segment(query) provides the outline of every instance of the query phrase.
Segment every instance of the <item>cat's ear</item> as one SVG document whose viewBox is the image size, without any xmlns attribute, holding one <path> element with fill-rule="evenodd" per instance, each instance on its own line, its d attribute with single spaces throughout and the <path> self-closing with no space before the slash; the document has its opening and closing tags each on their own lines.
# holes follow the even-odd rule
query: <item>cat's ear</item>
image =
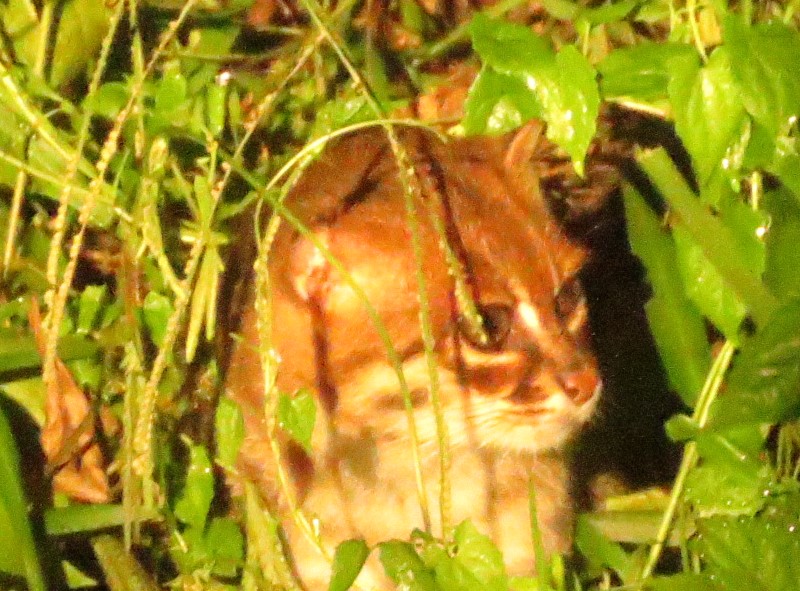
<svg viewBox="0 0 800 591">
<path fill-rule="evenodd" d="M 542 142 L 546 141 L 544 135 L 545 131 L 543 122 L 536 120 L 532 120 L 516 131 L 513 135 L 508 148 L 505 153 L 504 164 L 508 170 L 519 171 L 531 166 L 537 152 L 541 150 Z"/>
</svg>

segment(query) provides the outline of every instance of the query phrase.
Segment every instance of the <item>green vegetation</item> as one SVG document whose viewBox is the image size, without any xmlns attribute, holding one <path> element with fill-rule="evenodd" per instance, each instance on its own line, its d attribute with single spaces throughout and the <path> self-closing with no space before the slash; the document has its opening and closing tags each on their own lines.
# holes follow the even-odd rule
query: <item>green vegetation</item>
<svg viewBox="0 0 800 591">
<path fill-rule="evenodd" d="M 418 96 L 447 83 L 443 65 L 458 63 L 479 72 L 466 100 L 463 121 L 445 121 L 461 133 L 501 133 L 537 117 L 547 122 L 547 134 L 582 174 L 603 105 L 641 112 L 672 125 L 690 161 L 682 170 L 661 147 L 637 151 L 635 160 L 652 185 L 652 196 L 627 183 L 622 196 L 630 243 L 646 270 L 652 294 L 645 310 L 671 386 L 688 408 L 665 425 L 671 438 L 683 444 L 683 459 L 670 494 L 635 505 L 622 499 L 608 511 L 580 518 L 574 565 L 552 556 L 536 578 L 509 579 L 497 549 L 469 523 L 460 523 L 446 541 L 415 531 L 412 542 L 389 540 L 374 549 L 352 540 L 337 549 L 331 590 L 346 590 L 371 551 L 400 588 L 417 590 L 506 589 L 792 590 L 800 588 L 800 229 L 800 38 L 796 0 L 622 0 L 611 2 L 545 0 L 533 11 L 518 0 L 505 0 L 481 12 L 431 11 L 412 0 L 392 0 L 377 18 L 361 2 L 263 4 L 277 11 L 258 33 L 245 24 L 251 1 L 132 2 L 8 0 L 0 6 L 0 463 L 0 547 L 0 587 L 21 589 L 92 588 L 295 588 L 285 561 L 277 552 L 277 525 L 246 486 L 240 517 L 218 510 L 216 503 L 243 437 L 242 418 L 233 402 L 215 400 L 219 387 L 213 346 L 224 249 L 232 240 L 231 220 L 255 201 L 277 206 L 325 139 L 350 127 L 385 124 Z M 308 448 L 316 409 L 309 395 L 274 397 L 274 414 L 289 435 Z M 50 463 L 36 479 L 25 431 L 32 423 L 43 429 L 42 446 Z M 264 350 L 268 382 L 274 365 Z"/>
</svg>

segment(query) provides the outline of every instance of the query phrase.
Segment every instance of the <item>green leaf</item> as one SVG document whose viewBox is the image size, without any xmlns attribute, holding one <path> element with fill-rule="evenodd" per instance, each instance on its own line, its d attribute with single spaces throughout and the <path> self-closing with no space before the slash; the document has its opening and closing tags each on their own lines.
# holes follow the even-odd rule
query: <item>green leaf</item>
<svg viewBox="0 0 800 591">
<path fill-rule="evenodd" d="M 49 81 L 52 86 L 57 87 L 82 73 L 86 67 L 96 56 L 109 25 L 109 6 L 102 0 L 71 0 L 65 3 L 57 20 L 58 26 L 55 37 Z M 15 13 L 14 23 L 10 23 L 4 18 L 5 26 L 11 25 L 11 39 L 19 57 L 29 66 L 34 65 L 40 36 L 43 31 L 43 25 L 28 2 L 14 1 L 4 16 Z M 25 27 L 25 16 L 30 19 Z"/>
<path fill-rule="evenodd" d="M 11 331 L 0 330 L 0 373 L 11 372 L 34 368 L 41 366 L 41 359 L 33 337 L 22 337 Z M 79 359 L 92 358 L 96 355 L 99 349 L 97 343 L 83 336 L 75 335 L 65 335 L 59 339 L 58 354 L 60 359 L 65 362 Z"/>
<path fill-rule="evenodd" d="M 548 88 L 549 84 L 543 83 L 537 87 L 539 100 L 542 106 L 542 115 L 547 124 L 547 137 L 562 148 L 569 154 L 579 175 L 583 176 L 583 164 L 589 145 L 595 134 L 600 101 L 595 71 L 584 56 L 572 45 L 563 48 L 556 57 L 557 83 Z"/>
<path fill-rule="evenodd" d="M 144 322 L 148 329 L 154 343 L 158 346 L 162 344 L 166 331 L 167 322 L 172 312 L 172 305 L 168 297 L 154 291 L 150 291 L 145 297 L 143 308 L 143 316 Z"/>
<path fill-rule="evenodd" d="M 673 233 L 679 270 L 686 294 L 702 314 L 712 321 L 717 328 L 730 340 L 738 343 L 738 333 L 740 325 L 746 314 L 746 308 L 733 291 L 727 287 L 721 275 L 705 256 L 701 248 L 692 240 L 691 236 L 685 229 L 678 226 L 673 229 Z"/>
<path fill-rule="evenodd" d="M 125 508 L 119 504 L 84 504 L 53 508 L 46 511 L 44 517 L 44 524 L 48 535 L 55 536 L 90 532 L 115 527 L 122 527 L 128 518 Z M 156 520 L 160 517 L 157 511 L 153 510 L 136 515 L 143 520 Z"/>
<path fill-rule="evenodd" d="M 345 541 L 338 545 L 336 549 L 332 566 L 332 571 L 331 578 L 328 589 L 330 591 L 346 591 L 352 586 L 361 570 L 366 560 L 369 555 L 370 551 L 364 540 L 358 539 L 354 539 Z"/>
<path fill-rule="evenodd" d="M 187 81 L 177 70 L 167 74 L 158 82 L 156 92 L 154 97 L 153 114 L 159 116 L 168 116 L 177 109 L 184 106 L 187 100 Z"/>
<path fill-rule="evenodd" d="M 647 102 L 667 98 L 667 88 L 676 64 L 689 60 L 699 63 L 695 49 L 688 44 L 644 42 L 634 46 L 615 49 L 597 66 L 600 76 L 600 87 L 605 98 L 630 98 Z"/>
<path fill-rule="evenodd" d="M 175 514 L 178 519 L 196 531 L 203 530 L 214 493 L 214 478 L 211 463 L 204 447 L 199 445 L 189 444 L 190 458 L 184 487 L 175 505 Z"/>
<path fill-rule="evenodd" d="M 636 572 L 638 565 L 625 551 L 620 544 L 608 540 L 599 529 L 584 516 L 579 516 L 576 524 L 575 537 L 575 544 L 582 555 L 588 562 L 589 568 L 599 572 L 602 568 L 609 568 L 615 572 L 623 582 L 627 582 Z"/>
<path fill-rule="evenodd" d="M 771 220 L 766 236 L 766 255 L 764 280 L 773 292 L 785 298 L 792 297 L 800 297 L 800 250 L 797 246 L 800 242 L 800 208 L 792 195 L 784 189 L 766 192 L 763 201 L 764 209 L 769 212 Z"/>
<path fill-rule="evenodd" d="M 593 26 L 617 22 L 623 19 L 630 13 L 640 4 L 645 0 L 618 0 L 620 1 L 607 3 L 593 8 L 589 8 L 581 7 L 575 16 L 580 21 L 584 21 Z"/>
<path fill-rule="evenodd" d="M 218 138 L 223 131 L 225 127 L 227 100 L 227 86 L 217 82 L 208 86 L 206 93 L 206 109 L 208 122 L 207 123 L 209 131 L 212 137 Z"/>
<path fill-rule="evenodd" d="M 80 334 L 86 334 L 92 330 L 95 324 L 102 305 L 106 297 L 106 289 L 105 285 L 89 285 L 82 291 L 79 301 L 79 311 L 76 332 Z"/>
<path fill-rule="evenodd" d="M 480 13 L 474 17 L 470 27 L 474 48 L 486 65 L 500 73 L 517 78 L 522 84 L 514 83 L 509 90 L 510 97 L 499 101 L 495 98 L 507 94 L 496 87 L 503 79 L 497 78 L 491 79 L 491 101 L 481 100 L 484 115 L 494 115 L 505 123 L 521 114 L 518 100 L 508 100 L 512 97 L 522 99 L 522 87 L 528 88 L 541 107 L 541 115 L 547 124 L 547 137 L 566 151 L 572 159 L 579 174 L 583 173 L 583 162 L 590 142 L 594 135 L 599 107 L 599 93 L 594 70 L 586 59 L 575 47 L 568 45 L 556 55 L 544 40 L 525 27 L 491 19 Z M 489 125 L 479 126 L 476 121 L 470 120 L 470 129 L 480 128 L 491 129 Z M 484 91 L 488 84 L 484 82 L 478 89 Z M 494 105 L 489 109 L 486 104 Z"/>
<path fill-rule="evenodd" d="M 717 582 L 713 577 L 705 574 L 685 573 L 666 577 L 658 577 L 647 581 L 644 588 L 648 591 L 727 591 L 724 587 Z"/>
<path fill-rule="evenodd" d="M 726 394 L 716 400 L 712 408 L 711 424 L 717 426 L 757 423 L 771 424 L 800 417 L 800 300 L 795 299 L 778 310 L 769 323 L 760 328 L 756 334 L 742 346 L 730 375 Z"/>
<path fill-rule="evenodd" d="M 743 252 L 736 235 L 724 225 L 692 191 L 664 149 L 656 149 L 639 155 L 637 160 L 660 192 L 670 205 L 672 216 L 676 224 L 684 227 L 709 261 L 718 271 L 725 282 L 747 306 L 749 312 L 758 324 L 766 323 L 778 305 L 777 300 L 765 287 L 760 280 L 760 274 L 748 266 L 747 253 Z"/>
<path fill-rule="evenodd" d="M 465 520 L 456 527 L 453 538 L 457 547 L 456 554 L 456 560 L 479 581 L 487 586 L 506 579 L 506 573 L 502 554 L 489 537 L 479 532 L 471 522 Z"/>
<path fill-rule="evenodd" d="M 554 63 L 555 55 L 547 42 L 528 28 L 502 20 L 489 18 L 485 13 L 477 13 L 469 26 L 473 47 L 484 62 L 498 72 L 516 76 L 524 75 L 535 76 L 545 69 L 550 69 Z"/>
<path fill-rule="evenodd" d="M 747 115 L 731 72 L 731 60 L 725 47 L 720 47 L 713 52 L 705 65 L 700 68 L 694 59 L 671 63 L 680 66 L 675 68 L 669 86 L 669 94 L 675 120 L 676 130 L 691 157 L 701 186 L 707 183 L 713 172 L 720 169 L 723 158 L 730 146 L 739 140 L 739 132 Z"/>
<path fill-rule="evenodd" d="M 209 558 L 213 563 L 213 573 L 222 577 L 235 577 L 244 559 L 244 539 L 239 524 L 234 520 L 227 518 L 214 518 L 211 522 L 205 537 L 205 545 L 209 554 Z"/>
<path fill-rule="evenodd" d="M 499 134 L 514 130 L 533 118 L 540 115 L 538 104 L 533 94 L 518 77 L 500 73 L 488 67 L 484 67 L 474 82 L 465 103 L 465 116 L 463 122 L 464 129 L 468 135 L 483 134 Z"/>
<path fill-rule="evenodd" d="M 349 125 L 374 119 L 374 115 L 365 97 L 360 94 L 350 98 L 341 97 L 331 101 L 322 106 L 315 119 L 311 135 L 317 138 Z"/>
<path fill-rule="evenodd" d="M 295 442 L 301 445 L 306 452 L 311 453 L 311 438 L 313 433 L 316 417 L 316 405 L 313 395 L 309 390 L 301 389 L 292 396 L 280 393 L 278 404 L 278 418 L 279 426 L 289 434 Z"/>
<path fill-rule="evenodd" d="M 688 405 L 692 406 L 702 387 L 711 359 L 702 318 L 684 292 L 680 277 L 674 244 L 644 200 L 632 187 L 626 186 L 623 193 L 629 238 L 633 251 L 642 261 L 653 289 L 653 297 L 646 305 L 647 316 L 671 385 Z"/>
<path fill-rule="evenodd" d="M 707 462 L 693 469 L 687 476 L 684 493 L 687 500 L 692 503 L 693 513 L 699 517 L 708 517 L 716 515 L 743 515 L 752 516 L 764 506 L 765 499 L 764 491 L 768 489 L 770 481 L 768 469 L 765 467 L 755 475 L 735 469 L 728 465 L 718 462 Z"/>
<path fill-rule="evenodd" d="M 240 407 L 229 398 L 222 396 L 216 409 L 215 420 L 215 426 L 217 458 L 221 465 L 231 468 L 235 466 L 239 451 L 245 436 L 245 428 L 244 419 Z"/>
<path fill-rule="evenodd" d="M 0 544 L 7 550 L 0 553 L 0 572 L 25 577 L 28 587 L 32 591 L 42 591 L 46 588 L 30 523 L 28 517 L 28 506 L 25 498 L 20 471 L 20 459 L 4 409 L 0 406 Z"/>
<path fill-rule="evenodd" d="M 113 119 L 118 115 L 129 99 L 129 90 L 128 85 L 122 82 L 109 82 L 100 86 L 95 94 L 89 96 L 84 100 L 83 107 L 86 110 L 90 110 L 96 115 L 109 119 Z"/>
<path fill-rule="evenodd" d="M 694 421 L 683 415 L 677 415 L 667 422 L 667 431 L 672 438 L 678 440 L 694 439 L 702 463 L 688 474 L 685 487 L 685 496 L 692 504 L 694 514 L 700 517 L 723 514 L 728 515 L 753 515 L 763 507 L 766 499 L 764 492 L 776 477 L 769 466 L 763 463 L 760 457 L 766 437 L 767 431 L 756 425 L 718 430 L 707 428 L 701 430 Z"/>
<path fill-rule="evenodd" d="M 738 83 L 739 94 L 748 112 L 776 138 L 790 125 L 790 120 L 800 115 L 800 78 L 797 74 L 797 65 L 800 61 L 800 37 L 796 31 L 777 21 L 749 26 L 745 25 L 737 16 L 730 14 L 724 20 L 723 40 L 730 54 L 732 74 Z"/>
<path fill-rule="evenodd" d="M 797 516 L 786 517 L 779 515 L 763 515 L 752 519 L 717 517 L 700 521 L 697 526 L 700 533 L 700 552 L 706 563 L 706 571 L 727 591 L 782 591 L 800 588 L 800 538 L 797 534 Z"/>
<path fill-rule="evenodd" d="M 428 568 L 432 569 L 437 586 L 443 591 L 507 591 L 508 579 L 500 552 L 490 539 L 481 533 L 469 522 L 465 521 L 456 527 L 453 534 L 453 546 L 447 547 L 440 541 L 420 532 L 416 533 L 422 559 Z"/>
<path fill-rule="evenodd" d="M 412 544 L 397 540 L 387 541 L 378 544 L 380 561 L 388 577 L 397 584 L 399 589 L 406 589 L 410 591 L 436 591 L 438 588 L 431 573 L 415 550 Z"/>
</svg>

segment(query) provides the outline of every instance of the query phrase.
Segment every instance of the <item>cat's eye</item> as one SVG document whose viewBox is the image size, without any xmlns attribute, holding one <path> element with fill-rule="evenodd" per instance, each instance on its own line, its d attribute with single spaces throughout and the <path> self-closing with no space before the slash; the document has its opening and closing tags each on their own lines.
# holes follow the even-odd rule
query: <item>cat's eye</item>
<svg viewBox="0 0 800 591">
<path fill-rule="evenodd" d="M 478 305 L 478 311 L 482 319 L 482 326 L 485 339 L 474 330 L 466 320 L 462 319 L 460 323 L 461 332 L 465 339 L 473 346 L 480 349 L 498 349 L 503 345 L 507 338 L 511 329 L 513 313 L 512 307 L 502 304 Z"/>
<path fill-rule="evenodd" d="M 574 322 L 582 323 L 583 318 L 574 318 L 585 302 L 585 295 L 580 282 L 575 276 L 565 282 L 560 288 L 555 298 L 555 309 L 558 316 L 562 321 L 570 325 Z"/>
</svg>

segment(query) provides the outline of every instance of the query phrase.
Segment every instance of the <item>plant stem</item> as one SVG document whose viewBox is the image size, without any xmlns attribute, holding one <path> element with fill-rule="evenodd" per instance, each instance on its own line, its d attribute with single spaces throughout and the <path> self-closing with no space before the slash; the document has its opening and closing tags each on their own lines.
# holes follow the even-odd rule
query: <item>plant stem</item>
<svg viewBox="0 0 800 591">
<path fill-rule="evenodd" d="M 669 535 L 677 509 L 682 499 L 687 476 L 696 463 L 698 456 L 695 442 L 690 442 L 685 445 L 684 453 L 678 473 L 675 480 L 667 507 L 663 515 L 655 542 L 651 548 L 646 562 L 639 577 L 640 583 L 651 576 L 657 563 Z M 725 374 L 730 364 L 735 348 L 731 341 L 726 341 L 711 367 L 700 395 L 692 417 L 700 428 L 706 424 L 711 406 L 717 396 Z"/>
</svg>

